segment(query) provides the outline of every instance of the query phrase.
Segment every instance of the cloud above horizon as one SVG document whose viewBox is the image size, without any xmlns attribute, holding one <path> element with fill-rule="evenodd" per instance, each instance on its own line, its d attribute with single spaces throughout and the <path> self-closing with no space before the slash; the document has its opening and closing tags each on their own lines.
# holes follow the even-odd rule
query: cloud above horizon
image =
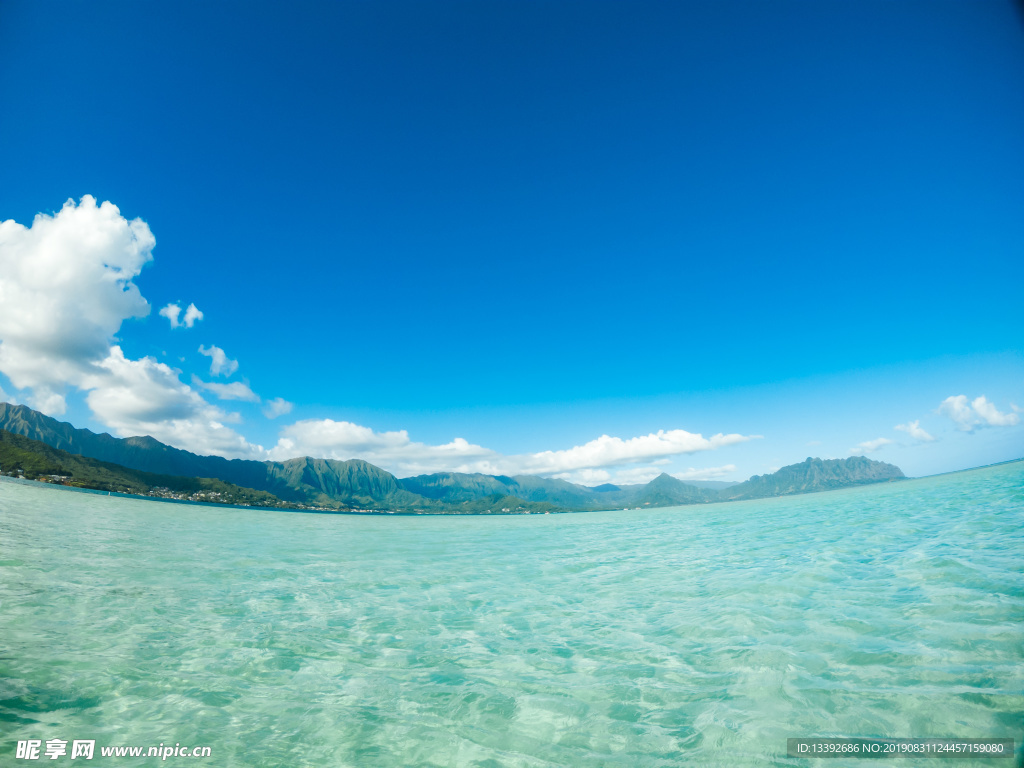
<svg viewBox="0 0 1024 768">
<path fill-rule="evenodd" d="M 873 440 L 865 441 L 850 449 L 851 454 L 872 453 L 877 451 L 885 446 L 893 443 L 893 441 L 884 437 L 880 437 Z"/>
<path fill-rule="evenodd" d="M 202 355 L 211 357 L 210 374 L 214 376 L 230 376 L 237 371 L 239 365 L 237 360 L 229 359 L 223 349 L 212 344 L 208 349 L 203 345 L 199 345 L 198 352 Z"/>
<path fill-rule="evenodd" d="M 268 453 L 269 459 L 280 460 L 303 456 L 341 460 L 359 458 L 392 471 L 395 467 L 413 474 L 441 471 L 475 472 L 482 471 L 498 474 L 479 467 L 491 467 L 491 462 L 500 457 L 498 453 L 458 438 L 445 445 L 430 445 L 411 441 L 406 430 L 383 432 L 349 422 L 329 419 L 309 419 L 299 421 L 281 429 L 279 441 Z"/>
<path fill-rule="evenodd" d="M 599 484 L 614 479 L 607 469 L 621 466 L 654 462 L 663 458 L 712 450 L 745 442 L 760 436 L 717 434 L 709 438 L 682 430 L 666 430 L 628 439 L 603 435 L 585 444 L 562 450 L 513 455 L 506 455 L 460 438 L 439 446 L 412 441 L 406 431 L 377 432 L 367 427 L 347 422 L 328 419 L 310 419 L 296 422 L 282 429 L 278 443 L 267 453 L 271 459 L 282 460 L 304 455 L 341 460 L 361 458 L 401 476 L 406 476 L 444 471 L 500 475 L 533 474 Z M 660 470 L 647 468 L 646 472 L 660 475 Z"/>
<path fill-rule="evenodd" d="M 1002 426 L 1014 426 L 1021 422 L 1018 413 L 1004 413 L 999 411 L 994 404 L 989 401 L 982 395 L 969 402 L 965 395 L 949 396 L 938 407 L 936 412 L 951 419 L 960 431 L 971 432 L 978 428 Z"/>
<path fill-rule="evenodd" d="M 191 380 L 194 387 L 211 392 L 220 400 L 231 400 L 253 402 L 259 403 L 261 399 L 251 388 L 247 383 L 242 382 L 220 383 L 203 381 L 197 376 L 193 375 Z"/>
<path fill-rule="evenodd" d="M 606 435 L 570 448 L 507 456 L 459 437 L 439 446 L 412 441 L 406 431 L 377 432 L 361 425 L 327 419 L 298 421 L 281 429 L 277 444 L 269 451 L 250 443 L 229 425 L 240 423 L 240 415 L 206 401 L 204 391 L 223 401 L 262 402 L 247 382 L 210 382 L 194 376 L 190 385 L 181 380 L 182 372 L 149 356 L 127 358 L 116 336 L 125 321 L 148 316 L 151 308 L 134 281 L 153 257 L 156 240 L 145 221 L 125 218 L 114 204 L 86 196 L 77 204 L 69 199 L 56 215 L 37 214 L 29 228 L 11 220 L 0 223 L 0 370 L 34 407 L 52 416 L 65 413 L 67 392 L 78 390 L 97 420 L 119 436 L 149 435 L 163 442 L 202 454 L 252 458 L 288 458 L 299 455 L 346 459 L 358 457 L 403 474 L 443 471 L 589 476 L 626 466 L 613 479 L 635 477 L 655 471 L 671 457 L 718 449 L 751 440 L 753 436 L 718 434 L 706 438 L 677 428 L 625 439 Z M 159 311 L 173 329 L 194 326 L 204 315 L 194 304 L 169 303 Z M 230 377 L 240 366 L 220 346 L 200 345 L 199 353 L 210 358 L 210 376 Z M 279 397 L 264 403 L 264 416 L 274 419 L 291 411 L 293 404 Z"/>
<path fill-rule="evenodd" d="M 79 203 L 69 199 L 57 213 L 37 215 L 28 227 L 11 220 L 0 222 L 0 372 L 11 380 L 2 382 L 19 400 L 52 416 L 66 413 L 69 394 L 77 393 L 72 405 L 84 402 L 98 421 L 119 436 L 148 435 L 179 448 L 232 458 L 280 459 L 303 455 L 337 459 L 362 458 L 402 476 L 442 471 L 542 475 L 586 484 L 646 482 L 665 471 L 682 480 L 714 479 L 736 473 L 736 465 L 679 471 L 678 457 L 732 447 L 760 437 L 756 435 L 692 433 L 676 428 L 630 437 L 603 434 L 579 445 L 530 453 L 506 454 L 458 437 L 442 444 L 415 442 L 405 430 L 379 432 L 368 426 L 328 419 L 309 419 L 268 426 L 257 414 L 273 420 L 292 412 L 294 404 L 280 397 L 263 401 L 247 381 L 230 381 L 240 364 L 216 344 L 202 345 L 188 359 L 171 356 L 187 369 L 197 368 L 199 376 L 186 374 L 152 356 L 128 357 L 124 350 L 141 349 L 131 340 L 121 341 L 120 333 L 148 328 L 166 337 L 167 328 L 157 316 L 140 323 L 153 310 L 135 282 L 152 260 L 156 239 L 145 221 L 123 217 L 117 206 L 86 195 Z M 961 432 L 1020 424 L 1020 409 L 1012 403 L 1005 413 L 986 397 L 948 396 L 935 412 L 949 418 Z M 205 315 L 194 303 L 170 302 L 157 313 L 174 329 L 194 327 Z M 921 443 L 937 441 L 916 419 L 893 427 Z M 241 435 L 241 413 L 257 417 L 252 433 L 264 443 L 277 441 L 268 451 Z M 880 437 L 857 444 L 850 452 L 871 454 L 894 442 Z M 926 423 L 941 436 L 932 426 L 942 422 L 931 415 Z M 892 421 L 876 425 L 882 433 Z M 904 446 L 911 442 L 893 434 Z"/>
<path fill-rule="evenodd" d="M 726 435 L 720 433 L 708 438 L 676 428 L 627 439 L 604 435 L 580 446 L 558 451 L 546 451 L 514 457 L 524 473 L 545 475 L 568 471 L 610 467 L 711 450 L 745 442 L 761 436 Z"/>
<path fill-rule="evenodd" d="M 226 456 L 262 455 L 262 448 L 251 445 L 226 425 L 240 418 L 209 404 L 193 389 L 179 380 L 180 372 L 150 357 L 127 359 L 115 337 L 125 321 L 148 316 L 151 308 L 134 281 L 151 260 L 156 240 L 146 223 L 140 219 L 126 220 L 114 204 L 85 195 L 78 204 L 69 199 L 54 215 L 38 214 L 28 228 L 12 220 L 0 222 L 0 371 L 25 395 L 28 405 L 54 417 L 66 412 L 68 390 L 85 391 L 85 401 L 97 419 L 120 436 L 145 435 L 195 452 Z M 185 323 L 194 322 L 202 315 L 194 308 L 186 310 Z"/>
<path fill-rule="evenodd" d="M 673 476 L 683 481 L 692 480 L 704 481 L 707 480 L 717 480 L 727 476 L 737 471 L 737 466 L 733 464 L 729 464 L 724 466 L 701 469 L 690 468 L 686 471 L 674 473 Z"/>
<path fill-rule="evenodd" d="M 933 442 L 937 439 L 920 426 L 920 420 L 915 420 L 904 424 L 895 425 L 894 429 L 905 432 L 919 442 Z"/>
<path fill-rule="evenodd" d="M 158 314 L 168 319 L 172 330 L 179 327 L 192 328 L 196 322 L 202 320 L 204 316 L 203 312 L 196 307 L 194 303 L 190 303 L 185 312 L 183 320 L 179 321 L 179 317 L 182 311 L 180 305 L 176 303 L 170 303 L 158 311 Z"/>
<path fill-rule="evenodd" d="M 274 419 L 291 412 L 294 407 L 292 403 L 280 397 L 278 397 L 267 401 L 262 411 L 265 417 L 269 419 Z"/>
<path fill-rule="evenodd" d="M 239 422 L 239 414 L 226 412 L 208 403 L 193 389 L 180 381 L 179 372 L 149 357 L 133 360 L 125 358 L 120 347 L 114 345 L 109 356 L 99 366 L 105 372 L 97 376 L 95 381 L 86 381 L 83 388 L 88 389 L 86 401 L 96 417 L 120 436 L 149 435 L 160 441 L 198 453 L 228 457 L 259 458 L 264 452 L 262 447 L 249 444 L 243 437 L 224 424 Z"/>
<path fill-rule="evenodd" d="M 151 259 L 156 240 L 142 219 L 126 220 L 110 201 L 100 204 L 87 194 L 78 206 L 70 199 L 55 215 L 37 214 L 29 228 L 12 220 L 0 222 L 0 369 L 18 389 L 29 389 L 28 404 L 51 415 L 62 415 L 66 408 L 65 392 L 68 386 L 80 387 L 86 376 L 98 374 L 97 365 L 109 355 L 112 338 L 126 319 L 147 317 L 151 308 L 133 281 Z"/>
</svg>

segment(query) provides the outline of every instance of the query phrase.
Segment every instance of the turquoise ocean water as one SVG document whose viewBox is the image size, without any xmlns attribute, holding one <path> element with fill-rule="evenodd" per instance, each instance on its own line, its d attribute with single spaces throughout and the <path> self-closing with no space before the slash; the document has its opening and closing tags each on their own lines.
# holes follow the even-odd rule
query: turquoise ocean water
<svg viewBox="0 0 1024 768">
<path fill-rule="evenodd" d="M 916 765 L 921 763 L 787 759 L 786 738 L 803 736 L 1004 737 L 1021 740 L 1024 727 L 1024 462 L 956 474 L 820 494 L 747 502 L 639 511 L 512 517 L 358 517 L 163 504 L 3 482 L 0 490 L 0 764 L 13 766 L 17 739 L 96 739 L 94 762 L 63 758 L 45 764 L 157 764 L 157 759 L 100 758 L 100 745 L 210 745 L 212 760 L 167 759 L 164 763 L 228 766 L 437 766 Z M 1019 761 L 928 760 L 932 765 L 1012 765 Z"/>
</svg>

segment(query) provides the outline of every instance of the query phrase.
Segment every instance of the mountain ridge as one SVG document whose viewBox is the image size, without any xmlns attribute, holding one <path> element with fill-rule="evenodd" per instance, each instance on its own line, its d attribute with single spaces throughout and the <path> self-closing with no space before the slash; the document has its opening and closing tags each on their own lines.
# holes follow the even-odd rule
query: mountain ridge
<svg viewBox="0 0 1024 768">
<path fill-rule="evenodd" d="M 278 462 L 202 456 L 161 443 L 150 436 L 120 438 L 75 427 L 21 405 L 0 403 L 0 428 L 63 451 L 142 472 L 170 476 L 214 479 L 240 487 L 273 495 L 284 502 L 338 511 L 354 509 L 427 513 L 483 514 L 501 512 L 581 511 L 629 507 L 647 508 L 708 503 L 812 492 L 905 478 L 899 467 L 861 457 L 826 460 L 811 458 L 768 475 L 754 476 L 742 483 L 696 486 L 664 473 L 645 484 L 621 486 L 606 484 L 593 488 L 562 480 L 529 475 L 510 476 L 441 472 L 400 479 L 383 469 L 360 459 L 340 460 L 298 457 Z"/>
<path fill-rule="evenodd" d="M 149 496 L 158 498 L 265 507 L 292 507 L 270 493 L 239 486 L 216 479 L 185 476 L 155 474 L 127 468 L 120 465 L 70 453 L 22 435 L 0 429 L 0 469 L 3 474 L 73 487 Z"/>
</svg>

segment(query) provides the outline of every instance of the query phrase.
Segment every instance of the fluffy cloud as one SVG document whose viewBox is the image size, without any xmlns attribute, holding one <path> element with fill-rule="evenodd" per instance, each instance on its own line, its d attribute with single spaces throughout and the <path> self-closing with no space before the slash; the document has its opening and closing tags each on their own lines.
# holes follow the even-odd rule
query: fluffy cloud
<svg viewBox="0 0 1024 768">
<path fill-rule="evenodd" d="M 403 476 L 441 471 L 478 472 L 489 474 L 534 474 L 567 478 L 577 482 L 601 483 L 610 480 L 607 468 L 629 464 L 648 463 L 661 458 L 730 446 L 750 440 L 751 436 L 718 434 L 708 438 L 681 430 L 662 431 L 625 440 L 604 435 L 583 445 L 564 450 L 507 456 L 459 438 L 442 445 L 430 445 L 412 441 L 405 430 L 379 433 L 361 425 L 324 419 L 299 421 L 283 429 L 278 444 L 270 451 L 271 458 L 284 459 L 302 455 L 338 459 L 362 458 Z"/>
<path fill-rule="evenodd" d="M 580 477 L 604 478 L 609 468 L 630 465 L 614 478 L 657 470 L 652 466 L 673 456 L 710 450 L 750 440 L 750 436 L 718 434 L 708 438 L 679 429 L 625 439 L 604 435 L 585 444 L 562 450 L 507 456 L 459 438 L 440 446 L 413 442 L 405 431 L 379 433 L 355 424 L 325 420 L 300 421 L 284 429 L 272 452 L 251 444 L 227 425 L 241 419 L 206 401 L 199 390 L 208 391 L 222 399 L 260 401 L 247 384 L 196 381 L 192 387 L 180 380 L 181 372 L 151 358 L 128 359 L 115 338 L 126 320 L 147 316 L 151 308 L 133 281 L 151 259 L 156 240 L 142 219 L 126 220 L 115 205 L 86 196 L 77 204 L 70 199 L 55 215 L 38 214 L 29 228 L 12 221 L 0 222 L 0 370 L 34 407 L 56 416 L 64 412 L 68 388 L 80 390 L 96 418 L 120 436 L 144 435 L 203 454 L 285 458 L 302 454 L 345 459 L 358 456 L 405 475 L 442 470 L 499 474 L 526 473 L 551 475 L 576 472 Z M 200 346 L 198 352 L 211 358 L 210 374 L 230 377 L 239 367 L 221 348 Z M 192 303 L 183 314 L 179 304 L 169 304 L 159 312 L 173 327 L 192 327 L 203 315 Z M 265 414 L 272 418 L 291 411 L 291 404 L 278 397 L 266 404 Z"/>
<path fill-rule="evenodd" d="M 903 424 L 897 425 L 893 428 L 905 432 L 915 439 L 921 442 L 932 442 L 937 439 L 920 427 L 920 421 L 916 420 Z"/>
<path fill-rule="evenodd" d="M 260 397 L 252 390 L 248 384 L 241 382 L 224 383 L 206 382 L 193 375 L 192 380 L 193 386 L 213 393 L 218 399 L 254 402 L 260 402 Z"/>
<path fill-rule="evenodd" d="M 180 381 L 179 372 L 151 358 L 128 360 L 114 339 L 125 320 L 147 316 L 151 308 L 133 281 L 152 257 L 155 239 L 145 221 L 125 219 L 115 205 L 86 196 L 77 205 L 70 199 L 55 215 L 38 214 L 29 228 L 12 221 L 0 222 L 0 369 L 19 390 L 27 390 L 28 404 L 54 416 L 66 411 L 65 395 L 70 387 L 86 392 L 86 401 L 98 420 L 120 436 L 147 435 L 196 452 L 228 456 L 260 455 L 264 452 L 224 425 L 239 418 L 207 403 L 197 391 Z M 185 327 L 202 317 L 194 305 L 185 311 Z"/>
<path fill-rule="evenodd" d="M 893 441 L 884 437 L 880 437 L 876 439 L 863 442 L 851 449 L 851 453 L 855 454 L 870 453 L 874 452 L 887 445 L 892 444 Z"/>
<path fill-rule="evenodd" d="M 279 397 L 267 401 L 263 409 L 263 414 L 269 419 L 273 419 L 291 412 L 293 408 L 293 404 Z"/>
<path fill-rule="evenodd" d="M 208 403 L 193 389 L 179 380 L 178 372 L 150 357 L 134 360 L 126 359 L 120 347 L 114 346 L 95 374 L 83 384 L 89 391 L 86 401 L 97 418 L 121 436 L 149 435 L 160 441 L 199 453 L 233 457 L 262 457 L 262 447 L 252 445 L 224 423 L 239 421 L 238 414 L 227 413 Z"/>
<path fill-rule="evenodd" d="M 12 220 L 0 222 L 0 369 L 17 389 L 31 388 L 30 404 L 54 416 L 65 412 L 65 394 L 68 385 L 78 386 L 110 352 L 110 341 L 125 319 L 145 317 L 151 309 L 133 281 L 151 259 L 155 240 L 147 224 L 138 218 L 128 222 L 111 202 L 97 203 L 92 196 L 85 196 L 77 206 L 71 199 L 53 216 L 38 214 L 28 228 Z"/>
<path fill-rule="evenodd" d="M 406 475 L 439 471 L 480 472 L 498 474 L 496 461 L 502 457 L 495 452 L 458 438 L 447 444 L 435 445 L 413 442 L 405 430 L 379 433 L 367 427 L 348 422 L 324 419 L 299 421 L 283 429 L 278 443 L 270 452 L 271 458 L 281 460 L 303 455 L 343 460 L 359 458 Z"/>
<path fill-rule="evenodd" d="M 192 328 L 197 321 L 202 320 L 204 316 L 203 312 L 196 307 L 194 303 L 190 303 L 185 312 L 183 320 L 179 321 L 179 317 L 182 311 L 180 305 L 175 303 L 171 303 L 159 310 L 159 314 L 165 317 L 169 320 L 171 329 L 175 329 L 183 326 L 187 328 Z"/>
<path fill-rule="evenodd" d="M 978 418 L 968 403 L 967 397 L 963 395 L 947 397 L 940 405 L 937 412 L 948 417 L 957 424 L 960 429 L 964 431 L 970 431 L 978 424 Z"/>
<path fill-rule="evenodd" d="M 972 402 L 972 407 L 975 412 L 987 426 L 1010 426 L 1018 424 L 1020 420 L 1019 416 L 1015 413 L 1002 413 L 990 402 L 984 396 L 980 396 Z"/>
<path fill-rule="evenodd" d="M 753 437 L 736 434 L 725 435 L 720 433 L 709 438 L 682 430 L 659 430 L 658 432 L 625 440 L 621 438 L 604 435 L 583 445 L 560 451 L 548 451 L 516 457 L 521 467 L 520 471 L 533 474 L 549 474 L 580 469 L 604 467 L 649 461 L 659 458 L 715 449 L 748 441 Z"/>
<path fill-rule="evenodd" d="M 238 368 L 238 361 L 229 359 L 223 349 L 213 345 L 208 349 L 201 345 L 198 350 L 200 354 L 211 358 L 210 374 L 216 376 L 220 375 L 229 376 L 233 374 Z"/>
<path fill-rule="evenodd" d="M 1021 422 L 1018 413 L 1001 413 L 984 395 L 980 396 L 969 402 L 965 395 L 947 397 L 940 405 L 937 412 L 950 418 L 961 431 L 972 431 L 977 428 L 992 426 L 1012 426 Z"/>
</svg>

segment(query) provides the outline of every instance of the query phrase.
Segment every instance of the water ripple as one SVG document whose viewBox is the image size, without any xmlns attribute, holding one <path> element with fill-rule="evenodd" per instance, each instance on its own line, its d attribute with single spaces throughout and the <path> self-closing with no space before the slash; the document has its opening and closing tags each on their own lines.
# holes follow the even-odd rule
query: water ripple
<svg viewBox="0 0 1024 768">
<path fill-rule="evenodd" d="M 179 506 L 0 482 L 0 713 L 9 735 L 0 755 L 25 738 L 95 738 L 98 744 L 207 744 L 219 766 L 547 766 L 808 765 L 784 756 L 787 736 L 1021 737 L 1024 687 L 1024 496 L 1024 465 L 1019 463 L 954 475 L 808 496 L 686 508 L 517 518 L 369 518 Z"/>
</svg>

